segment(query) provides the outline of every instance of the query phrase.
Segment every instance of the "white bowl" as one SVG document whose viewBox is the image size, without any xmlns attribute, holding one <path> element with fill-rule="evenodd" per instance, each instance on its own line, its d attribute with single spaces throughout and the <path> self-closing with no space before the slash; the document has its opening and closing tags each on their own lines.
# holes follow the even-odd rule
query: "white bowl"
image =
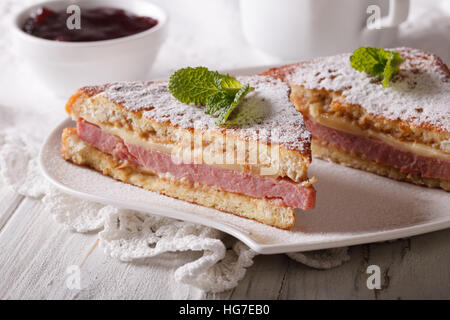
<svg viewBox="0 0 450 320">
<path fill-rule="evenodd" d="M 167 14 L 160 8 L 144 0 L 64 0 L 62 1 L 51 1 L 39 3 L 21 11 L 15 16 L 12 25 L 15 50 L 21 55 L 29 66 L 57 96 L 66 96 L 72 93 L 81 86 L 124 80 L 142 80 L 146 78 L 166 34 Z M 129 36 L 110 40 L 86 42 L 65 42 L 42 39 L 28 34 L 21 29 L 25 20 L 39 8 L 44 6 L 53 10 L 65 10 L 70 4 L 76 4 L 82 8 L 107 7 L 121 8 L 140 16 L 149 16 L 158 20 L 158 24 L 151 29 Z M 83 18 L 81 13 L 81 24 Z"/>
</svg>

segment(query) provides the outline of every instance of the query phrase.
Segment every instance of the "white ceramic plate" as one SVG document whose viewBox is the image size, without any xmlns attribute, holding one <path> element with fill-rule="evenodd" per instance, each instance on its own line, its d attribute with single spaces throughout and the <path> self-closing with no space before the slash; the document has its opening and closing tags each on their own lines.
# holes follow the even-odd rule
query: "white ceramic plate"
<svg viewBox="0 0 450 320">
<path fill-rule="evenodd" d="M 84 199 L 201 224 L 221 230 L 241 240 L 258 253 L 267 254 L 315 250 L 389 240 L 421 234 L 450 227 L 450 193 L 441 190 L 424 188 L 410 184 L 399 182 L 361 171 L 315 159 L 309 169 L 309 175 L 317 177 L 318 181 L 315 185 L 317 192 L 316 209 L 296 212 L 296 225 L 289 231 L 281 230 L 229 214 L 177 200 L 122 183 L 89 169 L 77 166 L 63 160 L 60 153 L 62 129 L 76 124 L 68 119 L 59 125 L 47 139 L 42 147 L 40 155 L 40 163 L 43 174 L 62 191 Z M 240 70 L 234 74 L 261 71 L 257 68 Z"/>
</svg>

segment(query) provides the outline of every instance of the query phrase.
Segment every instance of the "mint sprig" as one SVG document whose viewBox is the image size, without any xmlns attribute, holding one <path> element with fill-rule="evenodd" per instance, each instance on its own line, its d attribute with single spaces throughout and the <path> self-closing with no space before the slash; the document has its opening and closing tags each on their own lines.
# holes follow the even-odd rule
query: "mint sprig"
<svg viewBox="0 0 450 320">
<path fill-rule="evenodd" d="M 350 58 L 351 66 L 358 71 L 365 72 L 381 80 L 384 87 L 388 87 L 390 81 L 399 71 L 400 66 L 405 59 L 401 55 L 399 52 L 385 50 L 381 48 L 365 47 L 361 47 L 353 52 L 352 56 Z"/>
<path fill-rule="evenodd" d="M 205 106 L 205 113 L 218 117 L 216 124 L 221 125 L 225 124 L 229 116 L 242 100 L 253 88 L 247 84 L 243 85 L 235 78 L 229 75 L 220 74 L 215 71 L 211 71 L 204 67 L 198 67 L 194 68 L 188 67 L 176 71 L 171 76 L 169 82 L 169 90 L 174 97 L 181 102 L 188 104 L 193 103 L 199 105 Z"/>
<path fill-rule="evenodd" d="M 220 125 L 225 124 L 225 123 L 229 116 L 245 96 L 246 94 L 252 90 L 252 88 L 248 85 L 250 84 L 246 84 L 237 92 L 233 100 L 229 105 L 222 109 L 222 111 L 220 114 L 216 123 Z"/>
<path fill-rule="evenodd" d="M 220 110 L 221 110 L 227 107 L 233 103 L 234 99 L 233 95 L 230 95 L 223 91 L 220 91 L 215 94 L 209 97 L 208 98 L 205 107 L 206 107 L 205 112 L 210 115 L 213 115 Z"/>
</svg>

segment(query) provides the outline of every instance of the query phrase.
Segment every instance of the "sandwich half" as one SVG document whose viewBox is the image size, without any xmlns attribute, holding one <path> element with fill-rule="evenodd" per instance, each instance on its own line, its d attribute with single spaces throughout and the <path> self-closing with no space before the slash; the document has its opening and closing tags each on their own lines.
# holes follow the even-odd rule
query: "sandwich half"
<svg viewBox="0 0 450 320">
<path fill-rule="evenodd" d="M 312 133 L 312 151 L 316 156 L 349 166 L 392 178 L 430 187 L 439 187 L 450 192 L 450 70 L 437 56 L 420 50 L 407 48 L 392 49 L 399 52 L 405 60 L 388 88 L 383 87 L 379 81 L 351 67 L 349 54 L 328 57 L 272 69 L 265 73 L 288 82 L 292 90 L 290 97 L 296 108 L 303 114 L 307 127 Z"/>
<path fill-rule="evenodd" d="M 168 82 L 126 82 L 84 87 L 78 90 L 66 104 L 66 111 L 77 123 L 76 128 L 65 128 L 62 138 L 62 154 L 66 160 L 92 168 L 118 180 L 175 198 L 252 219 L 277 228 L 287 229 L 294 225 L 294 208 L 306 210 L 315 207 L 314 179 L 308 179 L 307 169 L 311 161 L 311 136 L 304 123 L 302 115 L 296 111 L 289 99 L 289 87 L 281 80 L 265 76 L 249 76 L 238 79 L 249 84 L 256 89 L 246 96 L 235 110 L 225 126 L 216 126 L 216 119 L 205 113 L 203 108 L 179 102 L 168 92 Z"/>
</svg>

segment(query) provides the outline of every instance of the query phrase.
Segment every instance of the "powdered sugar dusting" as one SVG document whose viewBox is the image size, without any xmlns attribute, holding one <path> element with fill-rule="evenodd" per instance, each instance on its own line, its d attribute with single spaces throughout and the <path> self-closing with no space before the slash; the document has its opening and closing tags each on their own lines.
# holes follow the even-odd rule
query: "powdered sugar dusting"
<svg viewBox="0 0 450 320">
<path fill-rule="evenodd" d="M 248 83 L 256 89 L 248 94 L 234 111 L 227 122 L 226 128 L 215 124 L 216 118 L 206 114 L 203 107 L 184 104 L 175 99 L 168 90 L 168 85 L 167 81 L 157 82 L 127 82 L 113 83 L 96 87 L 86 87 L 81 89 L 91 95 L 99 94 L 120 105 L 129 111 L 135 112 L 142 111 L 144 117 L 160 122 L 169 123 L 174 126 L 189 129 L 211 130 L 224 132 L 225 130 L 245 140 L 258 140 L 264 143 L 280 144 L 289 149 L 309 152 L 311 137 L 305 126 L 302 115 L 296 110 L 289 100 L 289 88 L 287 84 L 278 79 L 262 76 L 246 76 L 237 78 L 243 83 Z"/>
<path fill-rule="evenodd" d="M 75 166 L 60 156 L 60 140 L 62 128 L 73 125 L 69 119 L 49 137 L 42 150 L 42 167 L 54 181 L 81 196 L 89 195 L 89 199 L 99 199 L 131 209 L 183 220 L 210 225 L 223 230 L 230 226 L 234 231 L 234 236 L 244 241 L 253 248 L 269 254 L 291 251 L 304 251 L 392 239 L 429 231 L 432 225 L 437 230 L 450 225 L 450 198 L 447 193 L 441 190 L 426 188 L 385 178 L 380 176 L 336 164 L 314 159 L 308 171 L 319 180 L 315 185 L 318 193 L 325 196 L 318 199 L 315 209 L 306 211 L 296 210 L 296 224 L 290 231 L 277 229 L 254 221 L 171 198 L 130 185 L 116 181 L 93 170 L 87 170 L 83 167 Z"/>
<path fill-rule="evenodd" d="M 450 132 L 450 75 L 449 71 L 439 58 L 431 54 L 417 49 L 405 48 L 390 49 L 401 53 L 406 60 L 401 66 L 399 74 L 395 76 L 388 88 L 384 88 L 380 82 L 374 81 L 374 78 L 352 68 L 349 59 L 351 54 L 345 54 L 329 57 L 316 59 L 309 62 L 299 64 L 286 79 L 297 85 L 302 85 L 309 89 L 323 89 L 342 92 L 348 102 L 352 104 L 359 104 L 371 114 L 393 120 L 401 120 L 410 122 L 416 126 L 435 129 Z"/>
</svg>

